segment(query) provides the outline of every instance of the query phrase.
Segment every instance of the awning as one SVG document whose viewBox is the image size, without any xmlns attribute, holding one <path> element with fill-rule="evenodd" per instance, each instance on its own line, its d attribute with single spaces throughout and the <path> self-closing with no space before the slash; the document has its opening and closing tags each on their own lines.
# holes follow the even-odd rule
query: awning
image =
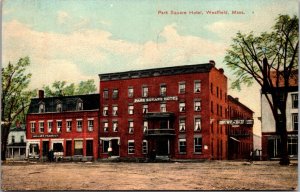
<svg viewBox="0 0 300 192">
<path fill-rule="evenodd" d="M 233 137 L 230 137 L 231 139 L 235 141 L 240 142 L 239 140 Z"/>
</svg>

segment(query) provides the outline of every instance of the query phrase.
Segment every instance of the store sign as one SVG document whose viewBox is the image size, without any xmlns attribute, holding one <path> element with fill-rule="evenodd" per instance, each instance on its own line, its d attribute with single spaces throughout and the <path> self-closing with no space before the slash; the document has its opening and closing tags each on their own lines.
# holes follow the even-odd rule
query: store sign
<svg viewBox="0 0 300 192">
<path fill-rule="evenodd" d="M 32 138 L 57 138 L 60 136 L 57 134 L 41 134 L 37 135 L 33 135 Z"/>
<path fill-rule="evenodd" d="M 253 125 L 253 121 L 252 119 L 250 120 L 236 119 L 238 120 L 220 120 L 219 123 L 221 125 Z"/>
<path fill-rule="evenodd" d="M 170 101 L 177 101 L 178 99 L 178 97 L 176 96 L 169 96 L 167 97 L 158 97 L 142 98 L 138 98 L 134 99 L 134 103 L 149 102 L 155 102 Z"/>
</svg>

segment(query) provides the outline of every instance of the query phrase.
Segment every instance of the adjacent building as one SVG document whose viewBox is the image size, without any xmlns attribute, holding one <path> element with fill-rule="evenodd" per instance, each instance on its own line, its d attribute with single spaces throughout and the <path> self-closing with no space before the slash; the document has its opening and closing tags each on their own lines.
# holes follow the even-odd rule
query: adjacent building
<svg viewBox="0 0 300 192">
<path fill-rule="evenodd" d="M 15 126 L 13 127 L 11 127 L 8 137 L 8 141 L 6 155 L 7 159 L 20 160 L 21 160 L 25 159 L 26 145 L 26 132 L 25 125 L 17 122 Z"/>
<path fill-rule="evenodd" d="M 288 136 L 288 153 L 291 158 L 298 158 L 298 98 L 298 71 L 294 71 L 293 77 L 289 81 L 290 87 L 288 87 L 288 94 L 286 106 L 286 125 Z M 261 103 L 262 125 L 262 158 L 265 160 L 272 159 L 280 157 L 280 136 L 276 132 L 275 121 L 271 109 L 263 91 L 261 93 Z M 279 86 L 275 89 L 283 89 L 283 81 L 279 81 Z"/>
<path fill-rule="evenodd" d="M 98 94 L 67 96 L 44 98 L 44 91 L 39 91 L 39 98 L 32 99 L 30 105 L 27 116 L 26 124 L 27 128 L 26 133 L 27 138 L 26 155 L 29 158 L 38 158 L 46 159 L 50 150 L 53 150 L 55 158 L 76 159 L 98 159 L 98 141 L 99 103 L 100 99 Z"/>
<path fill-rule="evenodd" d="M 228 118 L 234 122 L 235 121 L 237 122 L 235 123 L 231 123 L 231 125 L 227 125 L 228 127 L 228 159 L 244 159 L 249 158 L 250 152 L 254 150 L 253 141 L 253 114 L 254 112 L 246 106 L 241 103 L 240 103 L 238 98 L 233 98 L 233 97 L 229 95 L 228 98 Z"/>
<path fill-rule="evenodd" d="M 110 156 L 115 156 L 123 158 L 146 158 L 155 153 L 158 157 L 163 156 L 178 159 L 227 159 L 229 154 L 233 157 L 235 153 L 228 152 L 233 149 L 231 149 L 230 139 L 237 135 L 228 136 L 228 125 L 218 123 L 228 117 L 228 111 L 227 78 L 224 74 L 224 69 L 216 69 L 214 61 L 210 61 L 209 63 L 183 66 L 160 68 L 113 73 L 100 74 L 100 126 L 99 131 L 100 149 L 100 158 L 106 158 Z M 252 124 L 251 127 L 247 126 L 239 129 L 250 135 L 245 135 L 237 142 L 241 142 L 237 152 L 241 154 L 248 153 L 252 145 Z M 238 114 L 243 114 L 242 118 L 252 119 L 253 112 L 237 101 L 231 102 L 233 106 Z M 240 116 L 231 116 L 234 118 L 240 118 Z M 241 155 L 234 158 L 241 158 Z"/>
</svg>

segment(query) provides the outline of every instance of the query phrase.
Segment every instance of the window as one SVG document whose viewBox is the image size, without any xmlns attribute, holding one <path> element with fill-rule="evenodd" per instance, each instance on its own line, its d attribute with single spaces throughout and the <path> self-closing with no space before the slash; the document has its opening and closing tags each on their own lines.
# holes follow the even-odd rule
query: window
<svg viewBox="0 0 300 192">
<path fill-rule="evenodd" d="M 202 151 L 202 138 L 200 137 L 195 137 L 194 140 L 194 152 L 197 153 L 201 153 Z"/>
<path fill-rule="evenodd" d="M 112 110 L 112 114 L 113 116 L 117 116 L 118 114 L 118 106 L 113 106 Z"/>
<path fill-rule="evenodd" d="M 15 142 L 15 136 L 13 134 L 11 137 L 11 143 L 14 144 Z"/>
<path fill-rule="evenodd" d="M 82 101 L 78 101 L 77 106 L 77 110 L 79 111 L 83 110 L 83 102 Z"/>
<path fill-rule="evenodd" d="M 148 87 L 142 87 L 142 97 L 148 97 Z"/>
<path fill-rule="evenodd" d="M 132 104 L 128 106 L 128 114 L 132 115 L 133 113 L 134 115 L 134 104 L 133 106 Z"/>
<path fill-rule="evenodd" d="M 24 136 L 22 136 L 24 135 L 20 136 L 20 142 L 23 143 L 24 143 Z"/>
<path fill-rule="evenodd" d="M 134 122 L 133 121 L 129 121 L 128 124 L 129 129 L 129 133 L 133 133 L 134 131 Z"/>
<path fill-rule="evenodd" d="M 94 120 L 92 119 L 88 119 L 88 131 L 91 131 L 89 132 L 93 131 L 94 125 Z"/>
<path fill-rule="evenodd" d="M 108 116 L 108 106 L 104 106 L 103 109 L 103 116 Z"/>
<path fill-rule="evenodd" d="M 67 120 L 67 126 L 66 130 L 67 132 L 71 132 L 72 128 L 72 121 L 71 120 Z"/>
<path fill-rule="evenodd" d="M 185 93 L 185 82 L 180 82 L 179 85 L 179 93 Z"/>
<path fill-rule="evenodd" d="M 74 143 L 74 155 L 83 155 L 83 141 L 81 140 L 75 140 Z"/>
<path fill-rule="evenodd" d="M 103 125 L 104 132 L 108 132 L 108 122 L 104 122 Z"/>
<path fill-rule="evenodd" d="M 211 113 L 214 113 L 213 102 L 212 100 L 211 103 Z"/>
<path fill-rule="evenodd" d="M 142 145 L 142 152 L 143 154 L 147 154 L 148 152 L 148 144 L 147 140 L 143 140 Z"/>
<path fill-rule="evenodd" d="M 201 89 L 201 82 L 199 81 L 195 81 L 194 84 L 194 92 L 196 93 L 200 93 Z"/>
<path fill-rule="evenodd" d="M 220 88 L 220 98 L 222 101 L 222 90 Z"/>
<path fill-rule="evenodd" d="M 103 153 L 108 153 L 109 143 L 110 142 L 106 140 L 102 140 L 102 147 L 103 151 L 102 149 Z"/>
<path fill-rule="evenodd" d="M 144 121 L 143 124 L 143 132 L 145 133 L 148 129 L 148 121 Z"/>
<path fill-rule="evenodd" d="M 113 123 L 113 130 L 114 132 L 118 132 L 118 123 L 119 122 L 115 121 Z"/>
<path fill-rule="evenodd" d="M 184 132 L 185 130 L 185 119 L 180 119 L 179 122 L 179 130 L 180 132 Z"/>
<path fill-rule="evenodd" d="M 160 106 L 160 112 L 166 112 L 167 111 L 166 108 L 166 103 L 161 103 Z"/>
<path fill-rule="evenodd" d="M 82 132 L 82 120 L 77 120 L 77 132 Z"/>
<path fill-rule="evenodd" d="M 181 112 L 185 112 L 185 102 L 180 102 L 179 105 L 179 111 Z"/>
<path fill-rule="evenodd" d="M 216 87 L 216 96 L 219 97 L 219 87 Z"/>
<path fill-rule="evenodd" d="M 160 95 L 162 96 L 166 96 L 167 88 L 165 84 L 164 84 L 160 86 Z"/>
<path fill-rule="evenodd" d="M 50 134 L 53 130 L 53 122 L 52 121 L 48 121 L 48 131 Z"/>
<path fill-rule="evenodd" d="M 128 143 L 128 154 L 134 154 L 135 152 L 135 147 L 134 140 L 129 140 Z"/>
<path fill-rule="evenodd" d="M 119 96 L 119 94 L 118 89 L 114 89 L 112 95 L 113 93 L 112 97 L 113 99 L 117 99 Z"/>
<path fill-rule="evenodd" d="M 298 113 L 293 113 L 292 116 L 293 129 L 294 131 L 298 131 Z"/>
<path fill-rule="evenodd" d="M 289 136 L 288 139 L 288 154 L 291 155 L 298 155 L 298 137 L 296 136 Z"/>
<path fill-rule="evenodd" d="M 134 89 L 131 87 L 129 87 L 128 90 L 128 97 L 131 98 L 134 96 Z"/>
<path fill-rule="evenodd" d="M 39 108 L 39 113 L 44 113 L 45 111 L 45 105 L 42 101 L 42 103 L 40 103 Z"/>
<path fill-rule="evenodd" d="M 292 108 L 298 108 L 298 94 L 291 94 L 292 100 Z"/>
<path fill-rule="evenodd" d="M 58 102 L 56 106 L 56 112 L 62 112 L 62 103 L 60 102 Z"/>
<path fill-rule="evenodd" d="M 34 133 L 35 131 L 35 122 L 32 122 L 30 123 L 31 127 L 31 133 Z"/>
<path fill-rule="evenodd" d="M 201 119 L 199 118 L 195 118 L 195 125 L 194 130 L 196 131 L 200 131 L 201 129 Z"/>
<path fill-rule="evenodd" d="M 211 82 L 210 86 L 211 94 L 213 94 L 213 84 Z"/>
<path fill-rule="evenodd" d="M 108 90 L 104 90 L 103 93 L 103 97 L 104 99 L 108 99 L 109 97 L 109 91 Z"/>
<path fill-rule="evenodd" d="M 148 105 L 146 104 L 144 105 L 143 106 L 143 114 L 149 113 L 148 112 Z"/>
<path fill-rule="evenodd" d="M 60 133 L 62 130 L 62 121 L 57 121 L 57 133 Z"/>
<path fill-rule="evenodd" d="M 42 133 L 44 132 L 44 122 L 39 122 L 39 132 Z"/>
<path fill-rule="evenodd" d="M 186 139 L 179 139 L 179 153 L 186 153 Z"/>
<path fill-rule="evenodd" d="M 194 103 L 194 107 L 195 111 L 200 111 L 201 109 L 201 102 L 199 101 L 195 101 Z"/>
<path fill-rule="evenodd" d="M 219 111 L 221 118 L 223 114 L 223 110 L 221 105 L 220 104 L 220 109 Z"/>
</svg>

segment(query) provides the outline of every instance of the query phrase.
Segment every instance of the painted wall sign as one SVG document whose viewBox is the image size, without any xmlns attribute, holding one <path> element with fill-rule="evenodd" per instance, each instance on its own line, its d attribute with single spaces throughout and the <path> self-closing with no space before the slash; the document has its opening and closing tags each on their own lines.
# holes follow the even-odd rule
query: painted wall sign
<svg viewBox="0 0 300 192">
<path fill-rule="evenodd" d="M 147 102 L 154 102 L 169 101 L 177 101 L 178 99 L 178 97 L 176 96 L 169 96 L 167 97 L 158 97 L 142 98 L 138 98 L 134 99 L 134 103 Z"/>
<path fill-rule="evenodd" d="M 219 123 L 221 125 L 225 125 L 223 124 L 230 125 L 242 125 L 244 124 L 249 125 L 253 125 L 253 119 L 249 120 L 238 119 L 236 120 L 220 120 Z"/>
<path fill-rule="evenodd" d="M 32 135 L 32 138 L 57 138 L 60 136 L 57 134 L 41 134 L 37 135 Z"/>
</svg>

